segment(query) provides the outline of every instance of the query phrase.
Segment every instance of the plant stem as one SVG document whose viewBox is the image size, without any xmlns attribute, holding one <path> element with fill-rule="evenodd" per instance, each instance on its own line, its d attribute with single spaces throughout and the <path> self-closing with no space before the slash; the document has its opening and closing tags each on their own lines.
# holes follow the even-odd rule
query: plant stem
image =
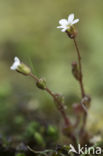
<svg viewBox="0 0 103 156">
<path fill-rule="evenodd" d="M 70 121 L 71 120 L 69 120 L 64 108 L 63 103 L 58 100 L 56 96 L 49 88 L 45 88 L 45 89 L 53 98 L 56 103 L 57 103 L 57 107 L 59 111 L 60 111 L 63 118 L 65 122 L 65 124 L 68 128 L 70 126 L 71 129 L 72 125 Z M 71 133 L 68 134 L 70 135 L 68 135 L 74 143 L 76 146 L 77 140 L 76 142 L 76 137 L 74 135 L 72 131 Z"/>
<path fill-rule="evenodd" d="M 58 100 L 57 96 L 55 96 L 57 95 L 53 93 L 50 89 L 46 87 L 45 90 L 47 93 L 48 91 L 48 94 L 52 96 L 57 105 L 57 107 L 61 114 L 65 122 L 65 124 L 67 127 L 72 125 L 71 124 L 71 123 L 66 113 L 62 102 Z M 34 75 L 35 74 L 30 73 L 30 76 L 37 82 L 39 82 L 39 78 Z"/>
<path fill-rule="evenodd" d="M 80 80 L 79 80 L 81 91 L 82 99 L 85 95 L 85 93 L 83 83 L 83 78 L 82 69 L 81 58 L 78 46 L 76 41 L 74 37 L 73 41 L 74 39 L 74 42 L 77 54 L 78 58 L 79 69 L 80 73 Z"/>
<path fill-rule="evenodd" d="M 66 126 L 71 125 L 70 120 L 69 120 L 64 108 L 63 103 L 59 101 L 55 95 L 49 88 L 45 88 L 45 89 L 54 99 L 57 104 L 57 107 L 61 113 L 63 118 L 64 118 L 65 124 L 68 125 Z"/>
<path fill-rule="evenodd" d="M 57 105 L 57 108 L 60 112 L 64 120 L 66 127 L 69 128 L 70 127 L 71 128 L 73 126 L 68 117 L 66 112 L 65 111 L 64 107 L 62 102 L 58 100 L 57 95 L 51 91 L 47 86 L 45 89 L 46 92 L 48 92 L 48 94 L 52 96 Z M 77 140 L 76 142 L 76 138 L 72 132 L 68 134 L 68 135 L 74 143 L 76 146 Z M 39 78 L 34 75 L 35 74 L 30 73 L 29 75 L 37 82 L 39 82 Z"/>
<path fill-rule="evenodd" d="M 82 69 L 81 58 L 79 49 L 76 41 L 74 37 L 73 41 L 74 39 L 74 42 L 77 54 L 79 67 L 80 77 L 80 78 L 79 82 L 81 91 L 82 99 L 85 95 L 85 92 L 83 82 L 83 78 Z M 87 112 L 84 108 L 83 122 L 83 124 L 80 131 L 80 136 L 82 132 L 83 134 L 86 124 L 87 116 Z"/>
</svg>

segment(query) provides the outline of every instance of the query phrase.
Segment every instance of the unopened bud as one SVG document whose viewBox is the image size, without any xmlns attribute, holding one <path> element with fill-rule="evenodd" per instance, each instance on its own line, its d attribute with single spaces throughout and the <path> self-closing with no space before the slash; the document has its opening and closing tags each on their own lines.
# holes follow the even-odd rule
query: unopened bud
<svg viewBox="0 0 103 156">
<path fill-rule="evenodd" d="M 74 76 L 77 80 L 80 80 L 80 74 L 77 63 L 75 62 L 73 62 L 72 65 L 72 72 Z"/>
<path fill-rule="evenodd" d="M 73 26 L 70 27 L 70 28 L 66 30 L 66 32 L 69 37 L 69 38 L 74 39 L 76 37 L 77 33 L 77 31 L 75 27 Z"/>
<path fill-rule="evenodd" d="M 36 84 L 39 89 L 45 90 L 46 86 L 46 80 L 45 80 L 42 78 L 40 78 L 38 82 Z"/>
</svg>

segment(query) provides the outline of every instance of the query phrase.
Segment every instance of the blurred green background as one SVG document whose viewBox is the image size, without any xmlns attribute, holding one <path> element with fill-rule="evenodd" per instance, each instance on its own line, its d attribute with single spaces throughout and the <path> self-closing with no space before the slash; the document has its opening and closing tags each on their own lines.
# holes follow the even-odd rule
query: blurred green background
<svg viewBox="0 0 103 156">
<path fill-rule="evenodd" d="M 63 18 L 67 18 L 69 13 L 75 13 L 75 18 L 79 18 L 81 22 L 77 23 L 78 33 L 77 39 L 81 53 L 82 58 L 84 79 L 85 89 L 87 93 L 91 95 L 92 99 L 92 105 L 89 111 L 88 124 L 88 128 L 92 130 L 95 126 L 95 131 L 103 130 L 103 124 L 102 120 L 103 116 L 103 57 L 103 35 L 103 0 L 85 0 L 87 1 L 79 0 L 12 0 L 0 0 L 0 72 L 1 70 L 0 79 L 0 122 L 1 132 L 10 133 L 10 127 L 12 130 L 12 125 L 14 122 L 18 123 L 18 122 L 22 123 L 22 119 L 32 121 L 33 119 L 37 119 L 54 124 L 60 120 L 60 115 L 56 109 L 51 97 L 44 92 L 37 89 L 34 81 L 30 77 L 26 77 L 15 72 L 10 70 L 10 66 L 13 64 L 13 59 L 16 55 L 18 57 L 32 68 L 33 73 L 40 77 L 45 77 L 48 85 L 53 91 L 61 93 L 65 96 L 65 102 L 68 107 L 68 112 L 70 112 L 71 104 L 79 100 L 80 96 L 80 89 L 78 84 L 71 74 L 71 63 L 77 59 L 74 45 L 72 40 L 68 39 L 65 33 L 60 32 L 60 30 L 55 28 L 58 26 L 58 21 Z M 32 119 L 31 114 L 34 114 Z"/>
</svg>

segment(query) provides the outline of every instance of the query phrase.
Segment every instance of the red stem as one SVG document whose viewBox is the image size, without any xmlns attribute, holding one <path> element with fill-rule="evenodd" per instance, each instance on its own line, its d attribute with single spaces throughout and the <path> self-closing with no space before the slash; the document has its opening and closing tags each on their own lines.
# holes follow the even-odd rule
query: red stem
<svg viewBox="0 0 103 156">
<path fill-rule="evenodd" d="M 81 91 L 82 99 L 85 95 L 85 93 L 83 83 L 83 76 L 82 71 L 81 58 L 78 46 L 77 47 L 77 43 L 74 37 L 73 41 L 74 39 L 74 43 L 76 48 L 78 59 L 79 68 L 80 74 L 80 80 L 79 80 Z"/>
<path fill-rule="evenodd" d="M 82 99 L 85 95 L 85 94 L 83 82 L 83 78 L 82 69 L 81 58 L 79 49 L 76 41 L 74 37 L 73 41 L 74 39 L 74 42 L 77 54 L 78 58 L 79 69 L 80 73 L 80 77 L 79 84 L 80 84 Z M 87 116 L 87 112 L 84 108 L 83 124 L 80 131 L 80 135 L 83 134 L 86 124 Z"/>
</svg>

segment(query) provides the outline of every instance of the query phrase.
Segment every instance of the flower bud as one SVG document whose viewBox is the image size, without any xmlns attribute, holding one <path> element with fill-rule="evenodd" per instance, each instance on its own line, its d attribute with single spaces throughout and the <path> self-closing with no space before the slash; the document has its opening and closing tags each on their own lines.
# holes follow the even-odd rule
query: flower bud
<svg viewBox="0 0 103 156">
<path fill-rule="evenodd" d="M 76 62 L 73 62 L 72 65 L 72 72 L 74 76 L 77 80 L 80 80 L 80 73 L 78 69 L 78 66 Z"/>
<path fill-rule="evenodd" d="M 36 86 L 40 89 L 45 90 L 46 86 L 46 80 L 45 80 L 41 78 L 40 78 L 38 82 L 37 81 Z"/>
</svg>

